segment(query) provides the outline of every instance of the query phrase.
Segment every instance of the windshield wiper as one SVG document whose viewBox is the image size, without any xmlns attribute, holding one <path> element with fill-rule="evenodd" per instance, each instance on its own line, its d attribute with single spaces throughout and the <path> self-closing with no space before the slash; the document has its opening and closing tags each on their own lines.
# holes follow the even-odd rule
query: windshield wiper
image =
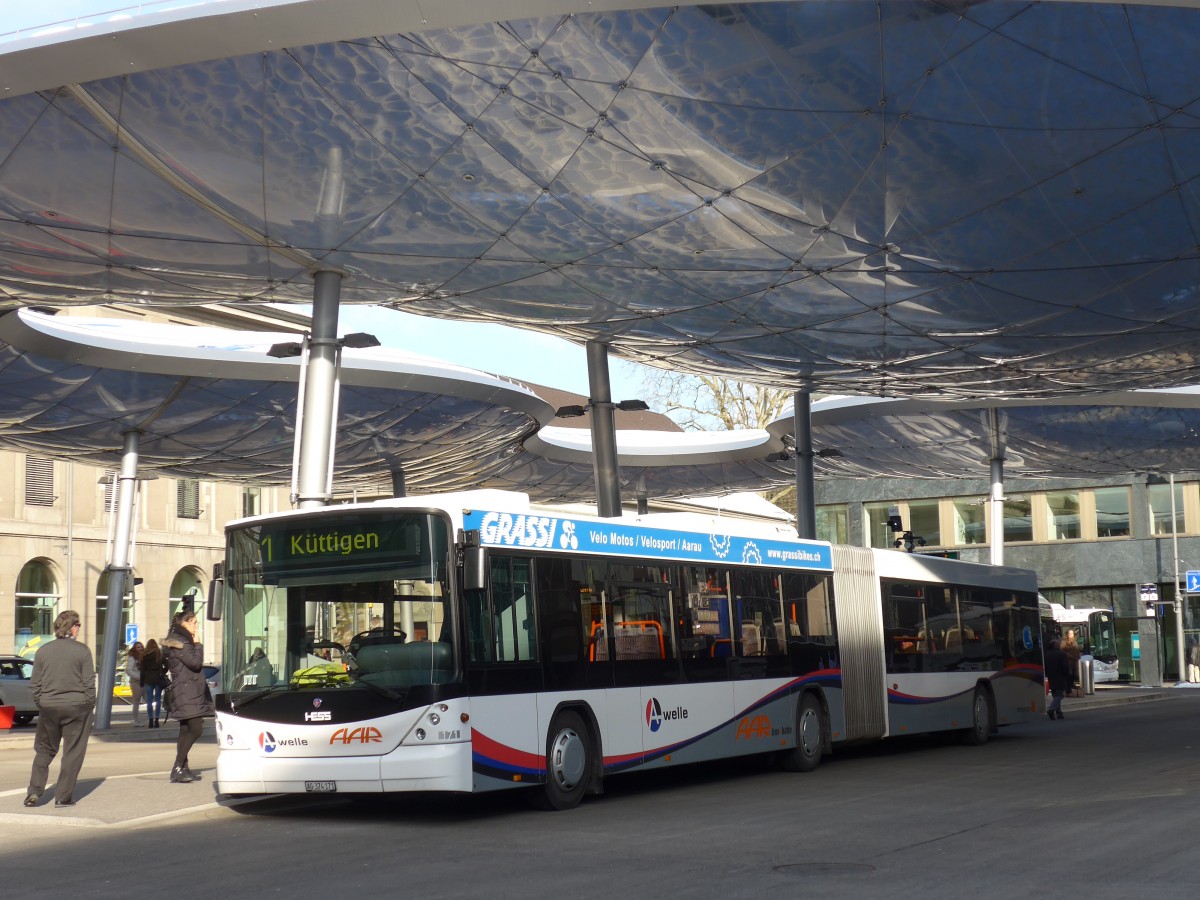
<svg viewBox="0 0 1200 900">
<path fill-rule="evenodd" d="M 362 685 L 377 694 L 393 702 L 398 702 L 403 699 L 404 695 L 395 692 L 389 689 L 366 680 L 364 676 L 355 670 L 349 670 L 348 674 L 354 683 Z"/>
<path fill-rule="evenodd" d="M 287 688 L 287 685 L 281 684 L 277 684 L 260 690 L 253 693 L 246 697 L 236 700 L 231 696 L 229 703 L 231 712 L 237 714 L 239 710 L 276 691 L 282 688 Z"/>
</svg>

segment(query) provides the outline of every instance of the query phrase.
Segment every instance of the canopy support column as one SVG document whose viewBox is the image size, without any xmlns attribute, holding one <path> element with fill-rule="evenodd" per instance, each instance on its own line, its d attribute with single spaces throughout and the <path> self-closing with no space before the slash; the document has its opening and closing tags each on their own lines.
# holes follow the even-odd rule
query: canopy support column
<svg viewBox="0 0 1200 900">
<path fill-rule="evenodd" d="M 807 391 L 796 391 L 793 396 L 795 445 L 796 525 L 797 537 L 804 539 L 816 539 L 815 504 L 815 471 L 811 424 L 811 394 Z"/>
<path fill-rule="evenodd" d="M 293 488 L 293 503 L 302 509 L 320 508 L 328 503 L 332 495 L 333 450 L 337 418 L 338 392 L 338 371 L 342 346 L 337 336 L 341 273 L 328 270 L 315 273 L 311 337 L 306 341 L 299 400 L 300 416 L 297 424 L 296 471 Z"/>
<path fill-rule="evenodd" d="M 990 452 L 991 490 L 989 503 L 990 523 L 990 561 L 992 565 L 1004 565 L 1004 481 L 1005 439 L 999 410 L 993 407 L 987 410 L 987 424 Z"/>
<path fill-rule="evenodd" d="M 1175 614 L 1176 646 L 1176 655 L 1178 674 L 1178 682 L 1182 683 L 1188 681 L 1186 665 L 1187 648 L 1184 642 L 1184 611 L 1186 604 L 1179 577 L 1179 564 L 1178 533 L 1176 511 L 1174 474 L 1170 473 L 1169 479 L 1171 498 L 1172 541 L 1173 547 L 1173 609 Z"/>
<path fill-rule="evenodd" d="M 590 398 L 592 451 L 598 513 L 601 518 L 621 517 L 621 506 L 614 406 L 611 395 L 607 345 L 598 341 L 588 341 L 586 345 Z"/>
<path fill-rule="evenodd" d="M 110 727 L 118 648 L 120 643 L 123 618 L 124 598 L 131 570 L 130 561 L 134 516 L 138 486 L 137 473 L 138 467 L 139 433 L 135 431 L 124 432 L 121 470 L 115 488 L 115 507 L 116 525 L 110 561 L 106 569 L 108 574 L 107 585 L 106 617 L 97 682 L 97 699 L 95 727 L 101 731 Z"/>
</svg>

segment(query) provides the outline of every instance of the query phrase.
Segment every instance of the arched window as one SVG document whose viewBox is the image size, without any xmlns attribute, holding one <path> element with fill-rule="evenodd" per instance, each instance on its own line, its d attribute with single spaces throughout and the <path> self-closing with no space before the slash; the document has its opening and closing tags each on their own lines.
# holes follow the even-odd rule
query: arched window
<svg viewBox="0 0 1200 900">
<path fill-rule="evenodd" d="M 171 582 L 169 605 L 169 621 L 177 613 L 186 609 L 195 612 L 201 624 L 201 630 L 196 637 L 199 642 L 206 643 L 205 638 L 207 626 L 205 611 L 206 598 L 202 581 L 202 574 L 196 569 L 188 567 L 178 571 Z"/>
<path fill-rule="evenodd" d="M 15 592 L 15 627 L 13 651 L 22 656 L 32 657 L 42 643 L 53 638 L 53 622 L 57 614 L 60 595 L 57 581 L 50 563 L 44 560 L 31 560 L 24 565 L 18 576 Z"/>
</svg>

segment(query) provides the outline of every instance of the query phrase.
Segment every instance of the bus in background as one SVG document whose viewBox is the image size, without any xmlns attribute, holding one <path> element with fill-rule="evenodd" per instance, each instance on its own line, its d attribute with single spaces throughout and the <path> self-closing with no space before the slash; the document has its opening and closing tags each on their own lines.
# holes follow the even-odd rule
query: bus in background
<svg viewBox="0 0 1200 900">
<path fill-rule="evenodd" d="M 1048 634 L 1050 638 L 1063 638 L 1072 630 L 1075 634 L 1076 641 L 1084 655 L 1090 654 L 1093 659 L 1093 679 L 1095 683 L 1114 683 L 1119 680 L 1115 622 L 1113 610 L 1100 608 L 1072 608 L 1040 599 L 1049 609 Z"/>
<path fill-rule="evenodd" d="M 228 525 L 223 583 L 214 584 L 209 617 L 224 617 L 225 661 L 217 704 L 217 787 L 221 793 L 471 791 L 524 788 L 542 807 L 565 810 L 618 773 L 728 757 L 774 753 L 787 770 L 810 771 L 839 744 L 926 732 L 959 731 L 968 743 L 983 744 L 999 725 L 1032 720 L 1045 709 L 1036 581 L 1031 571 L 798 539 L 785 527 L 684 513 L 601 519 L 533 505 L 523 493 L 478 491 L 301 510 L 241 520 Z"/>
</svg>

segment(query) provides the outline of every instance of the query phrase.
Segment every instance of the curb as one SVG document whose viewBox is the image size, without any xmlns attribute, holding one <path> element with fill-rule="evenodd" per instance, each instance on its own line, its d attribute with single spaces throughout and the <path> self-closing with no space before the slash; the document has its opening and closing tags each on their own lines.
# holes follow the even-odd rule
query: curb
<svg viewBox="0 0 1200 900">
<path fill-rule="evenodd" d="M 178 724 L 168 724 L 158 729 L 137 729 L 119 726 L 102 731 L 93 730 L 88 742 L 113 743 L 133 742 L 154 744 L 175 742 L 178 737 Z M 33 749 L 36 730 L 34 727 L 25 726 L 18 730 L 6 732 L 0 730 L 0 751 L 7 749 Z M 215 739 L 215 721 L 210 719 L 205 721 L 200 740 Z"/>
</svg>

